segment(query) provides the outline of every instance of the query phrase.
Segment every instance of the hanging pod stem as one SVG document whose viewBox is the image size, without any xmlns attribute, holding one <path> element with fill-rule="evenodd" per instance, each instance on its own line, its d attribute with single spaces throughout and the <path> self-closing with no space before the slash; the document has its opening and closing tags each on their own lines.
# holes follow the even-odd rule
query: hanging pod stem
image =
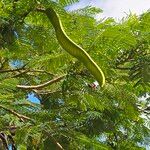
<svg viewBox="0 0 150 150">
<path fill-rule="evenodd" d="M 48 8 L 44 11 L 43 12 L 45 13 L 52 24 L 55 30 L 57 39 L 62 48 L 68 52 L 71 55 L 76 58 L 86 66 L 86 67 L 95 78 L 98 82 L 101 87 L 103 87 L 105 83 L 105 77 L 103 72 L 100 68 L 94 61 L 87 52 L 73 41 L 68 37 L 64 30 L 60 19 L 58 14 L 57 14 L 53 8 Z"/>
</svg>

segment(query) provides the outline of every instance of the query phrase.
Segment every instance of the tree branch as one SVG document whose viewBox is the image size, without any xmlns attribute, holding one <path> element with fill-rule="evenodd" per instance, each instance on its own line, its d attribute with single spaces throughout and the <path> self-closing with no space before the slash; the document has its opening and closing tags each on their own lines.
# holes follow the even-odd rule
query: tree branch
<svg viewBox="0 0 150 150">
<path fill-rule="evenodd" d="M 7 111 L 16 116 L 20 119 L 21 119 L 21 121 L 29 120 L 33 120 L 32 119 L 24 115 L 22 115 L 18 113 L 11 109 L 9 109 L 4 106 L 0 105 L 0 108 L 2 108 Z"/>
<path fill-rule="evenodd" d="M 39 89 L 52 84 L 58 82 L 66 76 L 67 75 L 63 75 L 58 77 L 57 77 L 49 81 L 42 84 L 36 85 L 27 86 L 25 85 L 17 85 L 18 88 L 25 89 Z"/>
</svg>

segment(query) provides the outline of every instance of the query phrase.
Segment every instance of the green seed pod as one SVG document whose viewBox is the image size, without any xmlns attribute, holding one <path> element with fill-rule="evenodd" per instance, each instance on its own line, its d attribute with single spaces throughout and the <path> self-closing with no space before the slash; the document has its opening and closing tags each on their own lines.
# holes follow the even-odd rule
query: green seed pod
<svg viewBox="0 0 150 150">
<path fill-rule="evenodd" d="M 59 43 L 62 47 L 65 50 L 71 55 L 76 58 L 86 66 L 86 67 L 99 83 L 100 86 L 103 87 L 105 83 L 105 77 L 103 72 L 99 67 L 93 60 L 86 51 L 69 38 L 66 34 L 64 30 L 60 19 L 57 13 L 51 8 L 47 8 L 45 11 L 46 14 L 53 26 L 55 30 L 57 39 Z"/>
</svg>

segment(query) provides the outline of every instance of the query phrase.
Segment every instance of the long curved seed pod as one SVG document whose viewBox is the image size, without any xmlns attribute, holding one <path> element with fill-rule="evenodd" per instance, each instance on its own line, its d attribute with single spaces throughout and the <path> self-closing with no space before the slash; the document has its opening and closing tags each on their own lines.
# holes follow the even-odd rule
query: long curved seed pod
<svg viewBox="0 0 150 150">
<path fill-rule="evenodd" d="M 83 63 L 99 83 L 100 86 L 103 87 L 105 83 L 105 77 L 103 72 L 99 67 L 92 59 L 87 52 L 74 42 L 67 36 L 64 30 L 60 19 L 57 13 L 51 8 L 48 8 L 44 11 L 52 24 L 55 30 L 57 39 L 59 43 L 62 47 L 65 50 L 71 55 L 73 56 Z"/>
</svg>

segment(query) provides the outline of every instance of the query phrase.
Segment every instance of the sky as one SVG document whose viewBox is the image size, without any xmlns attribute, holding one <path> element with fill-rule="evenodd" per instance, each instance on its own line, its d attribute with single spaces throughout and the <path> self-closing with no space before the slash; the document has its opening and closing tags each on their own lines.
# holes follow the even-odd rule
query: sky
<svg viewBox="0 0 150 150">
<path fill-rule="evenodd" d="M 28 93 L 27 98 L 27 99 L 33 103 L 35 103 L 40 104 L 40 100 L 36 97 L 34 93 Z"/>
<path fill-rule="evenodd" d="M 120 19 L 127 16 L 127 14 L 130 14 L 130 12 L 134 14 L 135 12 L 137 15 L 141 14 L 149 9 L 150 9 L 150 0 L 80 0 L 80 2 L 75 4 L 68 8 L 70 10 L 79 9 L 77 8 L 82 8 L 88 5 L 95 6 L 100 8 L 104 11 L 96 17 L 97 19 L 101 17 L 102 18 L 112 17 L 116 19 Z"/>
</svg>

